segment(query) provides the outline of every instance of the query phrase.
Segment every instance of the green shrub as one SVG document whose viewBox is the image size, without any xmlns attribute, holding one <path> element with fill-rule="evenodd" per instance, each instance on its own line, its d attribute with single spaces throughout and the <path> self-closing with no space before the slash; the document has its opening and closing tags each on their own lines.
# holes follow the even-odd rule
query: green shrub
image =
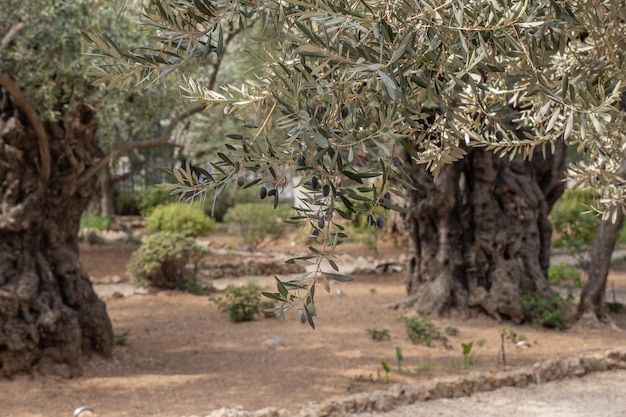
<svg viewBox="0 0 626 417">
<path fill-rule="evenodd" d="M 140 211 L 138 205 L 138 193 L 134 191 L 127 191 L 115 189 L 114 194 L 114 206 L 115 214 L 120 216 L 127 215 L 139 215 Z"/>
<path fill-rule="evenodd" d="M 177 197 L 170 195 L 170 191 L 156 187 L 152 187 L 137 194 L 137 206 L 142 216 L 147 217 L 151 214 L 152 210 L 158 206 L 171 204 L 177 202 Z"/>
<path fill-rule="evenodd" d="M 254 283 L 250 283 L 246 286 L 239 286 L 229 285 L 226 290 L 225 294 L 225 298 L 216 298 L 211 300 L 217 304 L 220 310 L 229 314 L 230 319 L 234 322 L 250 321 L 254 319 L 254 315 L 260 313 L 261 303 L 261 288 Z"/>
<path fill-rule="evenodd" d="M 404 322 L 408 338 L 415 344 L 424 344 L 429 347 L 433 347 L 433 342 L 438 341 L 447 349 L 453 348 L 448 343 L 447 337 L 443 336 L 438 328 L 427 318 L 401 316 L 400 320 Z"/>
<path fill-rule="evenodd" d="M 556 293 L 549 296 L 544 296 L 534 290 L 524 295 L 521 300 L 523 308 L 530 316 L 535 325 L 541 325 L 548 328 L 554 328 L 559 330 L 564 328 L 566 324 L 567 311 L 574 297 L 571 294 L 565 299 Z"/>
<path fill-rule="evenodd" d="M 199 236 L 205 233 L 214 231 L 218 228 L 215 221 L 207 216 L 201 211 L 186 204 L 180 203 L 171 203 L 173 204 L 161 205 L 154 208 L 146 220 L 147 226 L 149 230 L 175 233 L 180 233 L 188 237 L 192 237 Z"/>
<path fill-rule="evenodd" d="M 289 217 L 291 209 L 281 206 L 274 209 L 272 204 L 252 203 L 240 204 L 228 210 L 224 219 L 227 223 L 232 223 L 237 225 L 236 232 L 243 237 L 246 244 L 255 246 L 259 244 L 268 237 L 278 237 L 283 233 L 285 224 L 283 220 Z"/>
<path fill-rule="evenodd" d="M 135 285 L 167 289 L 186 288 L 186 280 L 195 280 L 195 274 L 199 262 L 203 256 L 207 254 L 208 250 L 200 246 L 192 239 L 181 234 L 163 233 L 156 233 L 148 238 L 137 251 L 133 253 L 127 267 Z M 195 268 L 189 272 L 185 266 L 192 263 Z"/>
<path fill-rule="evenodd" d="M 85 241 L 90 244 L 94 245 L 98 245 L 105 244 L 106 240 L 96 231 L 98 230 L 90 230 L 85 234 L 81 233 L 79 236 L 79 241 Z"/>
<path fill-rule="evenodd" d="M 111 216 L 100 216 L 86 212 L 81 216 L 80 227 L 83 228 L 88 228 L 100 230 L 109 230 L 112 220 Z"/>
<path fill-rule="evenodd" d="M 593 213 L 589 213 L 590 207 L 593 203 L 595 192 L 591 190 L 566 189 L 561 199 L 554 207 L 551 212 L 550 217 L 555 233 L 553 243 L 554 247 L 565 248 L 580 251 L 587 250 L 594 242 L 596 231 L 600 221 L 599 217 Z"/>
<path fill-rule="evenodd" d="M 203 204 L 203 209 L 206 214 L 212 217 L 218 222 L 224 222 L 226 213 L 237 205 L 249 203 L 257 203 L 259 200 L 258 193 L 258 189 L 254 187 L 245 188 L 241 188 L 233 186 L 227 186 L 215 201 L 215 206 L 213 206 L 214 202 L 215 190 L 209 190 Z"/>
<path fill-rule="evenodd" d="M 557 285 L 566 284 L 571 285 L 575 287 L 583 287 L 582 276 L 580 271 L 574 267 L 570 265 L 565 263 L 555 265 L 549 267 L 548 274 L 548 280 L 551 285 Z"/>
<path fill-rule="evenodd" d="M 366 329 L 372 339 L 372 340 L 377 341 L 390 340 L 389 331 L 388 329 L 375 329 L 371 328 L 373 329 Z"/>
</svg>

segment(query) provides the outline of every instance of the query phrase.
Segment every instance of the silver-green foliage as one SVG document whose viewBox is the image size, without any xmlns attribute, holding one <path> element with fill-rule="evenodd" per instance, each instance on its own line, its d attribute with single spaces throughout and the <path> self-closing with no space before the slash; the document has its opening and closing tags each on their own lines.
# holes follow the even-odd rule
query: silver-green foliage
<svg viewBox="0 0 626 417">
<path fill-rule="evenodd" d="M 146 5 L 147 27 L 154 31 L 152 49 L 122 50 L 103 41 L 99 45 L 111 58 L 112 66 L 98 65 L 100 78 L 111 83 L 152 82 L 178 67 L 222 51 L 224 25 L 247 26 L 262 21 L 265 29 L 256 40 L 263 48 L 256 48 L 257 67 L 240 83 L 209 89 L 200 81 L 189 77 L 184 88 L 189 100 L 201 101 L 239 123 L 205 184 L 187 170 L 176 170 L 177 180 L 171 190 L 200 193 L 208 188 L 222 190 L 243 172 L 255 173 L 258 182 L 280 187 L 288 181 L 284 168 L 295 168 L 308 192 L 301 202 L 299 222 L 318 229 L 309 248 L 313 255 L 293 261 L 317 266 L 314 270 L 277 288 L 276 299 L 284 302 L 283 309 L 297 307 L 313 323 L 307 307 L 318 283 L 328 290 L 330 279 L 344 280 L 334 261 L 334 248 L 346 238 L 341 221 L 360 215 L 370 215 L 380 208 L 396 209 L 389 196 L 414 186 L 400 156 L 407 155 L 414 163 L 425 164 L 436 177 L 443 164 L 462 159 L 468 147 L 481 147 L 505 157 L 529 157 L 537 147 L 545 152 L 561 139 L 577 149 L 582 160 L 568 171 L 578 185 L 599 189 L 603 206 L 622 202 L 622 187 L 613 183 L 613 175 L 623 156 L 625 91 L 626 7 L 622 0 L 603 0 L 558 2 L 546 0 L 510 2 L 503 0 L 404 1 L 398 2 L 330 0 L 305 1 L 229 2 L 152 0 Z M 328 260 L 329 270 L 322 269 L 322 258 Z M 380 180 L 374 185 L 367 180 L 375 177 Z M 356 181 L 356 190 L 345 185 Z"/>
<path fill-rule="evenodd" d="M 166 289 L 183 288 L 186 280 L 195 281 L 198 264 L 203 257 L 208 254 L 208 250 L 200 246 L 192 239 L 180 234 L 162 232 L 149 236 L 143 244 L 132 255 L 127 267 L 128 271 L 132 278 L 134 284 L 138 286 L 149 286 Z M 191 270 L 187 268 L 188 264 L 194 267 Z"/>
</svg>

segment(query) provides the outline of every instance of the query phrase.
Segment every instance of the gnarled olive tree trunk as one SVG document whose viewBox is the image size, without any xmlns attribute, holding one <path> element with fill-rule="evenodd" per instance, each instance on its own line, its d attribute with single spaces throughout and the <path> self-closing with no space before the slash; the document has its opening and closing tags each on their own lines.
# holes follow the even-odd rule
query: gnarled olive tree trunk
<svg viewBox="0 0 626 417">
<path fill-rule="evenodd" d="M 92 352 L 110 356 L 113 344 L 112 327 L 104 304 L 97 296 L 80 261 L 77 240 L 80 218 L 92 196 L 95 177 L 81 182 L 82 175 L 96 157 L 101 154 L 93 137 L 97 127 L 94 108 L 79 104 L 69 113 L 65 122 L 39 122 L 37 116 L 17 89 L 10 92 L 0 87 L 0 374 L 6 376 L 22 372 L 31 373 L 35 370 L 52 371 L 68 376 L 79 375 L 81 353 Z"/>
<path fill-rule="evenodd" d="M 551 292 L 547 279 L 552 228 L 548 218 L 550 210 L 564 190 L 563 177 L 565 158 L 565 145 L 560 142 L 545 160 L 539 152 L 530 162 L 500 158 L 490 152 L 478 149 L 469 149 L 466 158 L 443 168 L 435 181 L 421 166 L 412 166 L 410 172 L 417 188 L 409 194 L 409 210 L 405 218 L 408 231 L 410 250 L 409 273 L 407 279 L 408 299 L 401 304 L 415 309 L 421 314 L 440 316 L 459 315 L 467 317 L 478 311 L 482 311 L 497 319 L 507 318 L 519 323 L 526 318 L 519 298 L 535 289 L 546 296 Z"/>
</svg>

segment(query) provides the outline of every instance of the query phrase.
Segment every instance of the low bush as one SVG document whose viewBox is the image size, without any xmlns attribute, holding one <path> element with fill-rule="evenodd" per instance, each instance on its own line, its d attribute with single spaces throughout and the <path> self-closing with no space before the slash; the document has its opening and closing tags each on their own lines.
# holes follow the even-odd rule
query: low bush
<svg viewBox="0 0 626 417">
<path fill-rule="evenodd" d="M 550 214 L 550 218 L 555 232 L 553 241 L 553 245 L 558 248 L 564 248 L 576 250 L 586 250 L 594 241 L 596 232 L 600 219 L 597 215 L 589 212 L 591 206 L 595 195 L 593 190 L 566 189 L 559 202 L 555 205 Z"/>
<path fill-rule="evenodd" d="M 152 231 L 156 231 L 176 233 L 180 233 L 188 237 L 194 237 L 217 230 L 217 225 L 215 221 L 196 208 L 182 203 L 171 203 L 173 204 L 161 205 L 154 208 L 146 220 L 147 228 Z"/>
<path fill-rule="evenodd" d="M 82 215 L 80 223 L 80 228 L 87 228 L 101 230 L 109 230 L 112 220 L 111 216 L 101 216 L 87 212 Z"/>
<path fill-rule="evenodd" d="M 114 199 L 114 206 L 115 214 L 119 216 L 137 215 L 141 214 L 138 205 L 138 193 L 134 191 L 128 191 L 119 189 L 115 189 L 113 197 Z"/>
<path fill-rule="evenodd" d="M 224 298 L 213 298 L 212 301 L 217 304 L 220 310 L 227 313 L 233 322 L 253 321 L 255 315 L 260 313 L 260 309 L 262 304 L 261 299 L 261 288 L 253 282 L 245 286 L 239 286 L 229 285 L 226 290 Z"/>
<path fill-rule="evenodd" d="M 548 279 L 550 284 L 556 286 L 564 284 L 573 286 L 578 288 L 583 286 L 582 275 L 580 271 L 574 267 L 568 264 L 563 263 L 555 265 L 549 267 L 548 274 Z"/>
<path fill-rule="evenodd" d="M 529 315 L 535 325 L 540 325 L 549 328 L 554 328 L 558 330 L 565 328 L 566 324 L 568 310 L 573 300 L 571 293 L 566 299 L 556 293 L 549 296 L 544 296 L 538 292 L 533 291 L 524 295 L 521 300 L 523 308 Z"/>
<path fill-rule="evenodd" d="M 280 206 L 274 209 L 273 205 L 265 203 L 248 203 L 244 204 L 240 204 L 228 210 L 224 219 L 228 223 L 236 225 L 235 231 L 243 237 L 245 243 L 254 246 L 259 244 L 268 237 L 277 238 L 281 236 L 284 230 L 285 224 L 284 219 L 289 217 L 291 209 L 284 206 Z"/>
<path fill-rule="evenodd" d="M 423 344 L 429 347 L 433 347 L 436 341 L 440 342 L 447 350 L 453 348 L 448 344 L 448 340 L 446 336 L 442 335 L 441 331 L 427 318 L 401 316 L 400 320 L 404 322 L 408 338 L 415 344 Z"/>
<path fill-rule="evenodd" d="M 195 282 L 197 267 L 202 257 L 208 254 L 208 250 L 200 246 L 192 239 L 181 234 L 165 233 L 156 233 L 148 238 L 137 251 L 133 253 L 127 267 L 135 285 L 142 286 L 149 286 L 164 289 L 185 289 L 189 282 Z M 187 268 L 189 264 L 194 265 L 191 271 Z"/>
<path fill-rule="evenodd" d="M 366 329 L 372 339 L 372 340 L 376 341 L 391 340 L 390 338 L 389 331 L 388 329 L 377 329 L 369 328 L 371 329 Z"/>
<path fill-rule="evenodd" d="M 158 206 L 171 204 L 177 202 L 176 196 L 170 195 L 170 191 L 156 187 L 150 187 L 150 188 L 140 192 L 137 195 L 137 205 L 142 216 L 147 217 L 150 215 L 154 208 L 158 207 Z"/>
</svg>

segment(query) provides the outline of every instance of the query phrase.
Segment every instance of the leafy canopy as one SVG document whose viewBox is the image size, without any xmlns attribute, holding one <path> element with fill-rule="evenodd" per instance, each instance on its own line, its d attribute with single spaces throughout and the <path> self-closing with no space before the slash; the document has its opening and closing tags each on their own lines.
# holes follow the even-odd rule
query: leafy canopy
<svg viewBox="0 0 626 417">
<path fill-rule="evenodd" d="M 295 306 L 313 326 L 313 299 L 316 282 L 328 287 L 329 279 L 345 280 L 334 262 L 334 249 L 346 236 L 340 220 L 376 213 L 377 208 L 394 209 L 390 196 L 413 186 L 407 166 L 424 163 L 436 177 L 443 165 L 462 159 L 469 147 L 480 147 L 508 157 L 530 157 L 537 148 L 545 153 L 559 140 L 577 148 L 582 160 L 568 171 L 578 185 L 600 189 L 604 204 L 623 203 L 623 189 L 612 178 L 623 157 L 624 130 L 626 25 L 626 7 L 622 0 L 560 1 L 451 0 L 447 1 L 283 0 L 262 2 L 186 1 L 151 0 L 144 9 L 146 29 L 151 31 L 152 46 L 135 49 L 98 41 L 105 57 L 94 70 L 101 81 L 114 85 L 154 82 L 178 67 L 222 51 L 224 27 L 246 27 L 258 22 L 264 26 L 261 34 L 253 40 L 257 65 L 240 84 L 211 89 L 192 77 L 182 86 L 187 97 L 238 121 L 237 129 L 214 165 L 215 174 L 203 173 L 207 181 L 198 182 L 198 174 L 186 168 L 174 173 L 178 182 L 170 188 L 177 191 L 221 189 L 248 171 L 256 178 L 244 186 L 266 183 L 279 188 L 287 182 L 283 168 L 295 168 L 301 175 L 300 183 L 308 189 L 295 220 L 312 226 L 310 249 L 314 255 L 291 261 L 315 265 L 314 271 L 287 283 L 278 282 L 278 291 L 272 297 L 283 302 L 281 313 Z M 356 181 L 357 189 L 346 187 Z"/>
</svg>

